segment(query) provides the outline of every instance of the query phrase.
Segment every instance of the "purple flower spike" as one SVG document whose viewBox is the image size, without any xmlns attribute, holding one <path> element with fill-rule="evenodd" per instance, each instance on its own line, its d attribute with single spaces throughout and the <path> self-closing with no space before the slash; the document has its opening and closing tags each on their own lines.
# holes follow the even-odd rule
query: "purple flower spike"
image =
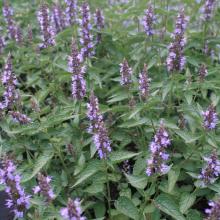
<svg viewBox="0 0 220 220">
<path fill-rule="evenodd" d="M 148 77 L 147 66 L 145 63 L 144 66 L 143 70 L 139 75 L 139 91 L 142 99 L 145 100 L 146 100 L 149 95 L 149 90 L 151 79 Z"/>
<path fill-rule="evenodd" d="M 208 203 L 210 207 L 211 208 L 205 209 L 205 213 L 209 214 L 208 215 L 206 219 L 204 220 L 219 220 L 220 218 L 220 200 L 216 200 L 218 201 L 209 201 L 209 203 Z"/>
<path fill-rule="evenodd" d="M 13 119 L 14 122 L 22 124 L 27 124 L 31 122 L 31 119 L 24 114 L 21 113 L 17 111 L 18 112 L 14 111 L 9 111 L 9 113 Z"/>
<path fill-rule="evenodd" d="M 202 185 L 205 186 L 209 184 L 210 184 L 214 183 L 217 177 L 219 177 L 220 173 L 220 160 L 219 162 L 218 157 L 216 151 L 215 151 L 209 156 L 211 157 L 204 157 L 204 161 L 206 161 L 206 165 L 202 170 L 200 176 L 199 174 L 199 179 L 203 180 L 202 181 Z"/>
<path fill-rule="evenodd" d="M 128 85 L 132 83 L 131 77 L 132 75 L 132 69 L 130 68 L 126 59 L 124 59 L 122 63 L 120 65 L 120 69 L 121 79 L 120 84 L 123 85 Z"/>
<path fill-rule="evenodd" d="M 215 0 L 205 0 L 205 3 L 202 9 L 202 11 L 204 15 L 204 20 L 207 21 L 211 19 L 212 17 L 213 12 L 215 4 Z"/>
<path fill-rule="evenodd" d="M 55 34 L 53 28 L 51 24 L 51 20 L 49 16 L 49 9 L 47 5 L 48 4 L 42 4 L 40 7 L 39 12 L 38 10 L 37 17 L 39 22 L 42 35 L 43 39 L 43 43 L 39 46 L 42 48 L 46 48 L 50 46 L 54 46 L 55 44 Z"/>
<path fill-rule="evenodd" d="M 82 216 L 82 211 L 80 206 L 80 202 L 79 199 L 75 199 L 75 200 L 70 199 L 69 198 L 68 203 L 66 208 L 62 208 L 60 211 L 60 213 L 64 220 L 86 220 L 86 217 Z"/>
<path fill-rule="evenodd" d="M 91 21 L 90 9 L 89 4 L 85 2 L 85 3 L 82 4 L 81 11 L 82 18 L 80 21 L 80 27 L 81 25 L 80 32 L 80 42 L 82 46 L 81 52 L 81 56 L 85 59 L 90 57 L 94 55 L 94 51 L 93 47 L 94 47 L 93 41 L 93 37 L 91 34 L 92 24 L 91 26 L 90 19 Z"/>
<path fill-rule="evenodd" d="M 2 164 L 2 169 L 0 169 L 0 184 L 6 185 L 5 186 L 5 192 L 8 194 L 9 198 L 6 203 L 6 207 L 12 209 L 15 215 L 15 217 L 19 218 L 23 218 L 26 210 L 29 209 L 30 205 L 30 196 L 26 194 L 22 186 L 21 185 L 21 176 L 17 174 L 16 173 L 16 168 L 13 162 L 7 158 L 4 158 Z"/>
<path fill-rule="evenodd" d="M 72 24 L 76 23 L 77 17 L 77 0 L 65 0 L 66 5 L 67 5 L 65 13 L 66 15 L 66 22 L 67 26 L 71 26 Z"/>
<path fill-rule="evenodd" d="M 23 38 L 22 31 L 20 27 L 21 26 L 16 26 L 15 29 L 15 41 L 19 44 L 21 45 L 23 42 Z"/>
<path fill-rule="evenodd" d="M 102 11 L 100 9 L 96 9 L 96 13 L 94 15 L 95 26 L 98 32 L 97 35 L 96 40 L 98 45 L 101 42 L 102 36 L 101 32 L 104 27 L 104 17 Z"/>
<path fill-rule="evenodd" d="M 152 5 L 148 5 L 150 6 L 145 10 L 145 15 L 142 21 L 142 24 L 144 28 L 144 30 L 147 36 L 150 36 L 154 34 L 153 25 L 154 20 L 155 22 L 155 17 Z"/>
<path fill-rule="evenodd" d="M 210 130 L 215 129 L 216 125 L 218 121 L 218 116 L 215 110 L 215 107 L 211 104 L 206 111 L 202 112 L 203 120 L 203 125 L 205 129 Z"/>
<path fill-rule="evenodd" d="M 186 27 L 186 23 L 187 25 L 188 18 L 185 17 L 184 11 L 182 8 L 179 13 L 177 18 L 176 25 L 174 32 L 171 36 L 172 36 L 173 40 L 173 42 L 169 45 L 168 50 L 169 48 L 169 53 L 166 61 L 167 65 L 167 68 L 169 72 L 178 71 L 182 71 L 184 68 L 186 60 L 184 55 L 183 52 L 183 51 L 186 41 L 184 34 Z"/>
<path fill-rule="evenodd" d="M 50 178 L 52 177 L 46 176 L 45 176 L 39 173 L 37 177 L 38 181 L 38 185 L 33 188 L 34 194 L 40 193 L 46 198 L 46 202 L 48 202 L 48 203 L 54 200 L 55 196 L 55 195 L 52 189 L 50 184 L 52 179 Z"/>
<path fill-rule="evenodd" d="M 199 78 L 200 82 L 203 82 L 208 73 L 206 66 L 203 64 L 202 64 L 199 69 Z"/>
<path fill-rule="evenodd" d="M 70 55 L 68 59 L 68 63 L 69 71 L 73 74 L 72 77 L 72 95 L 74 99 L 79 100 L 80 100 L 85 96 L 86 92 L 86 82 L 84 78 L 85 70 L 86 69 L 85 66 L 82 66 L 80 54 L 78 52 L 77 46 L 74 40 L 72 40 L 72 46 L 71 57 Z"/>
<path fill-rule="evenodd" d="M 169 166 L 168 166 L 164 163 L 169 159 L 169 155 L 170 154 L 166 153 L 166 149 L 171 143 L 168 133 L 165 129 L 163 124 L 161 121 L 160 127 L 155 135 L 153 140 L 150 145 L 151 156 L 150 159 L 147 160 L 147 166 L 146 173 L 149 177 L 150 176 L 154 174 L 166 174 L 169 170 Z"/>
</svg>

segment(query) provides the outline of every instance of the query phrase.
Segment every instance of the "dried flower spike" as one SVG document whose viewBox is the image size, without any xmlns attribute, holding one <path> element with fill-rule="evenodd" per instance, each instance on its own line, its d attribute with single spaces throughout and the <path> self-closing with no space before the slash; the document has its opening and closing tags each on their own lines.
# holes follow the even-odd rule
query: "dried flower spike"
<svg viewBox="0 0 220 220">
<path fill-rule="evenodd" d="M 203 82 L 208 73 L 206 66 L 203 64 L 202 64 L 199 69 L 199 78 L 200 82 Z"/>
<path fill-rule="evenodd" d="M 132 83 L 131 77 L 132 75 L 132 69 L 130 68 L 126 59 L 124 59 L 122 63 L 120 65 L 120 71 L 121 77 L 120 84 L 123 85 L 128 85 Z"/>
<path fill-rule="evenodd" d="M 102 11 L 100 9 L 96 9 L 96 13 L 94 14 L 94 18 L 95 26 L 98 32 L 96 38 L 97 44 L 99 44 L 101 42 L 102 36 L 101 32 L 104 27 L 104 17 Z"/>
</svg>

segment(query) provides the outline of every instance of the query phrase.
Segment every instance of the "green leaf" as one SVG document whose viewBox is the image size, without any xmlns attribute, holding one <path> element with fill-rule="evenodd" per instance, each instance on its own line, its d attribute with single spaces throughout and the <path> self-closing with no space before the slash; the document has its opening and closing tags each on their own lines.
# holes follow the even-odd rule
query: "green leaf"
<svg viewBox="0 0 220 220">
<path fill-rule="evenodd" d="M 177 180 L 178 180 L 179 174 L 180 174 L 180 170 L 178 169 L 171 169 L 168 174 L 168 192 L 170 193 L 172 192 Z"/>
<path fill-rule="evenodd" d="M 180 198 L 180 210 L 182 214 L 183 212 L 183 214 L 187 212 L 189 209 L 194 203 L 196 199 L 196 196 L 195 195 L 191 193 L 192 194 L 187 193 L 183 193 Z"/>
<path fill-rule="evenodd" d="M 147 184 L 147 180 L 146 176 L 134 176 L 126 174 L 125 175 L 131 185 L 136 188 L 143 189 L 145 188 Z"/>
<path fill-rule="evenodd" d="M 131 158 L 140 154 L 142 152 L 137 153 L 126 151 L 115 151 L 110 154 L 109 159 L 110 159 L 112 163 L 118 163 Z"/>
<path fill-rule="evenodd" d="M 137 209 L 132 201 L 128 198 L 123 196 L 124 197 L 120 197 L 115 203 L 115 206 L 118 211 L 131 218 L 137 220 L 139 217 L 138 209 Z"/>
<path fill-rule="evenodd" d="M 176 202 L 175 202 L 173 198 L 166 194 L 161 194 L 156 198 L 154 202 L 157 208 L 158 208 L 165 213 L 173 217 L 174 219 L 179 220 L 185 220 L 185 218 L 180 211 L 178 206 Z"/>
<path fill-rule="evenodd" d="M 177 130 L 175 130 L 175 133 L 181 137 L 183 140 L 184 138 L 185 143 L 192 143 L 199 139 L 201 136 L 197 136 L 195 137 L 191 135 L 190 134 L 183 131 Z"/>
</svg>

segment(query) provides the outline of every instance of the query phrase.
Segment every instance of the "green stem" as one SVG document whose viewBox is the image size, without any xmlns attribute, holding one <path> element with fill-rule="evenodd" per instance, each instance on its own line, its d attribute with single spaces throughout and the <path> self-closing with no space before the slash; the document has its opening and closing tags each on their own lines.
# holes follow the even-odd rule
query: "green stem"
<svg viewBox="0 0 220 220">
<path fill-rule="evenodd" d="M 113 219 L 111 217 L 111 205 L 110 201 L 111 203 L 111 198 L 110 189 L 108 175 L 108 170 L 107 159 L 105 159 L 105 163 L 106 173 L 106 179 L 107 193 L 107 198 L 108 208 L 109 212 L 108 210 L 109 218 L 109 220 Z"/>
</svg>

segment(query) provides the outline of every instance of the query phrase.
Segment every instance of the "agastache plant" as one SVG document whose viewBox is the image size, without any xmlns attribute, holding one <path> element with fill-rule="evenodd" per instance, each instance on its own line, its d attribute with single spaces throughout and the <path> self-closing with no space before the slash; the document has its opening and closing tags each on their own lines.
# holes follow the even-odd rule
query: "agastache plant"
<svg viewBox="0 0 220 220">
<path fill-rule="evenodd" d="M 94 18 L 95 26 L 98 32 L 96 37 L 96 41 L 98 45 L 101 42 L 102 36 L 101 32 L 104 27 L 104 17 L 102 11 L 100 9 L 96 9 L 96 11 L 94 15 Z"/>
<path fill-rule="evenodd" d="M 81 55 L 83 58 L 84 59 L 89 58 L 94 55 L 94 48 L 93 37 L 91 33 L 92 26 L 90 22 L 91 18 L 90 12 L 90 8 L 88 3 L 84 2 L 81 7 L 81 20 L 79 20 L 80 24 L 80 42 L 82 46 L 81 51 Z"/>
<path fill-rule="evenodd" d="M 85 70 L 85 66 L 82 65 L 81 60 L 80 54 L 79 54 L 75 40 L 73 38 L 72 42 L 71 51 L 71 56 L 68 57 L 68 64 L 69 70 L 72 74 L 72 95 L 74 99 L 79 100 L 80 100 L 85 96 L 86 92 L 86 82 L 84 78 Z"/>
<path fill-rule="evenodd" d="M 179 13 L 177 18 L 176 25 L 175 29 L 172 35 L 173 41 L 169 46 L 168 48 L 169 52 L 166 62 L 167 64 L 167 68 L 169 72 L 180 71 L 182 71 L 185 65 L 186 59 L 183 53 L 183 50 L 186 43 L 186 39 L 184 36 L 184 34 L 186 27 L 188 19 L 185 15 L 184 13 L 184 9 L 181 9 Z"/>
<path fill-rule="evenodd" d="M 65 15 L 66 13 L 66 24 L 67 26 L 71 26 L 71 25 L 76 23 L 77 17 L 77 0 L 65 0 L 66 6 Z"/>
<path fill-rule="evenodd" d="M 7 199 L 6 206 L 12 210 L 16 218 L 23 218 L 26 211 L 30 206 L 30 196 L 25 193 L 24 189 L 21 185 L 21 176 L 16 172 L 16 168 L 12 160 L 8 159 L 9 158 L 4 158 L 2 162 L 2 167 L 0 170 L 0 184 L 3 184 L 5 187 L 5 191 L 8 195 L 9 199 Z"/>
<path fill-rule="evenodd" d="M 152 36 L 154 33 L 153 26 L 153 22 L 154 24 L 155 18 L 154 11 L 152 5 L 148 5 L 150 6 L 145 10 L 145 14 L 143 18 L 142 23 L 144 30 L 147 36 Z"/>
<path fill-rule="evenodd" d="M 49 10 L 48 5 L 43 3 L 41 5 L 37 14 L 38 21 L 40 25 L 41 32 L 43 40 L 43 43 L 39 46 L 42 48 L 46 48 L 50 46 L 54 46 L 55 44 L 55 35 L 49 14 Z"/>
<path fill-rule="evenodd" d="M 61 209 L 60 212 L 60 213 L 64 220 L 86 220 L 86 217 L 82 216 L 82 210 L 81 208 L 79 199 L 77 199 L 73 200 L 69 198 L 68 200 L 67 207 Z"/>
<path fill-rule="evenodd" d="M 139 75 L 139 91 L 140 95 L 143 100 L 146 100 L 149 95 L 149 89 L 151 80 L 148 75 L 147 66 L 148 65 L 144 64 L 144 67 L 142 71 Z"/>
<path fill-rule="evenodd" d="M 3 3 L 3 7 L 2 9 L 4 18 L 7 26 L 9 38 L 11 39 L 15 39 L 16 32 L 16 28 L 14 19 L 13 17 L 14 13 L 13 9 L 9 4 L 7 0 L 5 0 Z"/>
<path fill-rule="evenodd" d="M 203 120 L 203 125 L 206 130 L 210 130 L 215 129 L 216 126 L 218 121 L 218 116 L 216 112 L 215 107 L 212 103 L 208 108 L 207 110 L 202 112 Z"/>
<path fill-rule="evenodd" d="M 40 173 L 39 173 L 37 177 L 38 183 L 38 185 L 33 188 L 33 190 L 34 194 L 38 194 L 38 193 L 42 194 L 44 198 L 45 198 L 48 203 L 54 200 L 55 196 L 55 195 L 51 187 L 51 183 L 52 179 L 50 176 L 46 176 Z"/>
<path fill-rule="evenodd" d="M 213 151 L 210 157 L 205 157 L 203 158 L 206 163 L 206 165 L 202 170 L 199 176 L 199 178 L 202 182 L 202 186 L 206 186 L 207 185 L 215 182 L 216 178 L 218 178 L 220 174 L 220 161 L 218 160 L 218 156 L 216 152 L 217 151 Z"/>
<path fill-rule="evenodd" d="M 155 135 L 153 140 L 150 145 L 150 149 L 151 155 L 149 159 L 147 161 L 147 166 L 146 173 L 149 177 L 150 176 L 154 174 L 166 174 L 169 170 L 169 166 L 165 164 L 169 157 L 169 155 L 166 151 L 166 149 L 171 143 L 168 132 L 165 130 L 163 122 L 161 122 L 158 130 Z"/>
<path fill-rule="evenodd" d="M 204 20 L 207 21 L 211 19 L 213 13 L 215 2 L 215 0 L 205 0 L 205 3 L 202 10 L 204 15 Z"/>
<path fill-rule="evenodd" d="M 124 86 L 127 86 L 132 83 L 131 77 L 132 75 L 132 70 L 131 66 L 130 68 L 126 59 L 124 59 L 122 63 L 120 65 L 120 71 L 121 77 L 120 84 Z"/>
<path fill-rule="evenodd" d="M 207 218 L 204 219 L 207 220 L 219 220 L 220 218 L 220 199 L 216 200 L 218 201 L 209 201 L 208 204 L 210 207 L 210 208 L 205 209 L 205 213 L 208 214 Z"/>
<path fill-rule="evenodd" d="M 203 82 L 208 73 L 206 66 L 203 64 L 202 64 L 199 69 L 198 74 L 199 74 L 199 78 L 200 82 Z"/>
</svg>

